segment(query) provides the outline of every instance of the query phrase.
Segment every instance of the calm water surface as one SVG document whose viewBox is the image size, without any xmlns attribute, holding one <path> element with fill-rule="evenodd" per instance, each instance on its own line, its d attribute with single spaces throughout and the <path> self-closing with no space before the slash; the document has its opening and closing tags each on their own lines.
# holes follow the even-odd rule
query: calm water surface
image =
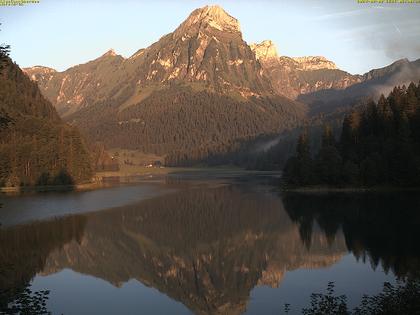
<svg viewBox="0 0 420 315">
<path fill-rule="evenodd" d="M 203 178 L 177 176 L 154 182 L 146 181 L 135 185 L 110 188 L 87 192 L 28 194 L 17 196 L 0 196 L 0 293 L 0 306 L 8 303 L 24 286 L 34 290 L 50 290 L 47 308 L 55 314 L 282 314 L 285 303 L 290 303 L 293 315 L 309 304 L 311 293 L 324 291 L 329 281 L 335 281 L 337 293 L 347 294 L 351 306 L 356 306 L 362 295 L 380 292 L 384 281 L 394 282 L 396 278 L 418 273 L 420 264 L 420 241 L 417 233 L 420 222 L 420 198 L 415 194 L 303 195 L 281 194 L 276 186 L 251 178 Z"/>
</svg>

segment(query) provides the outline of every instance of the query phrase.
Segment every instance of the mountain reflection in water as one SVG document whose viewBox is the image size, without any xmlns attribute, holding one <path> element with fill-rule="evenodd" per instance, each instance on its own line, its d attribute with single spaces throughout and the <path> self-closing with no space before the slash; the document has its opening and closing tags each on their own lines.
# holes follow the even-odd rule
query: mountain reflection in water
<svg viewBox="0 0 420 315">
<path fill-rule="evenodd" d="M 374 269 L 378 264 L 398 276 L 415 275 L 419 268 L 420 245 L 416 230 L 420 217 L 415 210 L 419 208 L 419 199 L 411 195 L 398 196 L 370 195 L 320 196 L 280 195 L 260 186 L 242 184 L 211 187 L 205 186 L 185 189 L 136 204 L 92 213 L 75 215 L 53 220 L 0 229 L 0 264 L 2 268 L 0 275 L 2 295 L 1 303 L 7 303 L 19 289 L 28 284 L 35 275 L 47 276 L 65 269 L 102 279 L 118 287 L 132 279 L 154 288 L 199 314 L 240 314 L 246 311 L 252 288 L 260 285 L 279 286 L 286 272 L 302 268 L 320 268 L 334 265 L 349 251 L 356 257 L 370 262 Z"/>
</svg>

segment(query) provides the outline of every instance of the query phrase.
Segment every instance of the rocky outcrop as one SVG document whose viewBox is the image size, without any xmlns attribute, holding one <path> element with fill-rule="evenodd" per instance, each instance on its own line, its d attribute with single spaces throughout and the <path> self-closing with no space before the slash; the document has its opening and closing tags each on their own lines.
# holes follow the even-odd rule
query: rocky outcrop
<svg viewBox="0 0 420 315">
<path fill-rule="evenodd" d="M 85 64 L 78 65 L 68 69 L 63 72 L 58 72 L 52 69 L 44 67 L 35 67 L 23 69 L 30 77 L 37 82 L 42 92 L 53 104 L 56 108 L 60 116 L 64 117 L 76 112 L 85 107 L 91 105 L 95 102 L 108 98 L 110 95 L 108 91 L 112 90 L 121 78 L 120 76 L 115 76 L 117 70 L 125 58 L 116 54 L 114 50 L 110 50 L 98 58 Z M 115 90 L 113 94 L 118 93 Z"/>
<path fill-rule="evenodd" d="M 251 50 L 242 37 L 238 21 L 229 15 L 221 8 L 217 6 L 208 6 L 193 11 L 187 19 L 173 32 L 163 37 L 157 42 L 149 47 L 134 54 L 130 59 L 130 63 L 137 65 L 136 80 L 136 85 L 147 86 L 152 84 L 161 85 L 172 83 L 194 83 L 209 90 L 221 93 L 236 94 L 243 97 L 264 95 L 271 93 L 270 84 L 261 74 L 262 69 L 256 60 Z M 132 65 L 125 63 L 124 71 L 130 74 Z"/>
<path fill-rule="evenodd" d="M 304 57 L 297 57 L 291 58 L 298 63 L 298 70 L 308 71 L 324 69 L 338 69 L 334 63 L 321 56 L 308 56 Z"/>
<path fill-rule="evenodd" d="M 192 12 L 173 32 L 166 35 L 147 48 L 141 49 L 128 58 L 123 58 L 111 50 L 95 60 L 71 68 L 62 72 L 55 72 L 45 79 L 38 81 L 42 91 L 55 105 L 60 115 L 81 129 L 91 142 L 102 142 L 108 147 L 122 147 L 160 155 L 185 156 L 187 160 L 204 159 L 208 156 L 225 154 L 241 141 L 247 141 L 259 136 L 276 133 L 295 126 L 305 116 L 306 106 L 276 94 L 268 77 L 263 74 L 263 69 L 248 44 L 243 40 L 239 22 L 218 6 L 206 6 Z M 34 68 L 26 70 L 36 79 L 41 77 Z"/>
<path fill-rule="evenodd" d="M 240 26 L 239 21 L 235 18 L 229 15 L 224 9 L 217 5 L 207 6 L 194 10 L 186 20 L 180 26 L 176 31 L 174 35 L 182 36 L 186 34 L 194 35 L 197 24 L 203 30 L 209 28 L 223 32 L 232 33 L 240 33 Z"/>
<path fill-rule="evenodd" d="M 406 59 L 401 59 L 388 66 L 372 70 L 366 73 L 362 76 L 358 76 L 358 82 L 355 84 L 349 84 L 353 81 L 348 82 L 342 89 L 331 89 L 314 91 L 311 93 L 303 94 L 298 97 L 300 101 L 304 102 L 310 106 L 313 113 L 326 112 L 341 109 L 349 108 L 368 99 L 378 99 L 382 93 L 386 95 L 392 91 L 396 85 L 407 85 L 411 82 L 418 82 L 420 75 L 420 59 L 414 61 L 410 61 Z"/>
<path fill-rule="evenodd" d="M 353 75 L 338 69 L 334 63 L 321 56 L 292 57 L 282 56 L 278 56 L 276 48 L 273 42 L 269 40 L 265 40 L 259 44 L 251 44 L 250 46 L 262 66 L 264 75 L 268 77 L 275 92 L 281 95 L 294 99 L 300 95 L 327 89 L 343 89 L 360 81 L 362 77 Z"/>
<path fill-rule="evenodd" d="M 103 100 L 111 100 L 124 108 L 139 101 L 143 90 L 158 89 L 173 83 L 194 84 L 199 88 L 221 93 L 235 94 L 240 97 L 260 96 L 273 93 L 268 79 L 262 76 L 262 70 L 250 48 L 242 38 L 239 22 L 218 6 L 206 6 L 192 12 L 188 18 L 172 33 L 164 36 L 158 41 L 145 49 L 141 49 L 127 59 L 116 54 L 114 50 L 110 50 L 100 57 L 85 64 L 78 65 L 62 72 L 43 67 L 26 68 L 25 71 L 38 82 L 43 92 L 55 105 L 62 116 L 68 116 L 85 107 Z"/>
<path fill-rule="evenodd" d="M 262 59 L 265 60 L 278 57 L 278 55 L 276 47 L 272 41 L 270 40 L 265 40 L 258 44 L 251 44 L 250 46 L 251 50 L 255 53 L 257 59 L 260 60 Z"/>
<path fill-rule="evenodd" d="M 45 80 L 47 81 L 51 79 L 53 75 L 57 72 L 56 70 L 48 67 L 40 66 L 33 66 L 35 67 L 25 68 L 24 70 L 30 78 L 34 81 L 41 82 Z"/>
</svg>

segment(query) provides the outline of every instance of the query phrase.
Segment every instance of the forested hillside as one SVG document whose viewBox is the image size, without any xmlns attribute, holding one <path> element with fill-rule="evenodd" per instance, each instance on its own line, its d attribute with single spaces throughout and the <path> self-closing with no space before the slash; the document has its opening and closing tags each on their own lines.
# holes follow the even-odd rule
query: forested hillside
<svg viewBox="0 0 420 315">
<path fill-rule="evenodd" d="M 314 157 L 310 152 L 308 141 L 308 136 L 305 132 L 300 136 L 297 147 L 296 155 L 287 162 L 284 172 L 285 181 L 292 185 L 336 185 L 367 186 L 387 185 L 398 186 L 420 186 L 420 84 L 411 83 L 408 87 L 395 87 L 388 97 L 381 96 L 377 103 L 371 101 L 361 109 L 353 111 L 344 120 L 339 141 L 334 138 L 330 128 L 326 127 L 323 135 L 322 147 Z"/>
<path fill-rule="evenodd" d="M 82 133 L 90 143 L 102 142 L 106 149 L 118 149 L 135 150 L 147 154 L 157 154 L 168 166 L 204 164 L 237 164 L 250 168 L 281 168 L 292 152 L 299 128 L 288 134 L 282 132 L 308 125 L 319 134 L 322 129 L 320 122 L 328 115 L 333 120 L 333 128 L 340 127 L 344 112 L 369 98 L 376 99 L 381 91 L 389 92 L 392 87 L 419 79 L 420 61 L 401 60 L 383 68 L 373 70 L 363 75 L 354 75 L 339 69 L 333 62 L 322 56 L 289 57 L 278 55 L 274 43 L 269 41 L 249 45 L 243 38 L 239 22 L 220 7 L 216 5 L 196 9 L 172 32 L 165 35 L 148 47 L 140 49 L 129 58 L 125 58 L 110 50 L 95 60 L 74 66 L 64 71 L 57 71 L 47 67 L 37 66 L 24 69 L 30 78 L 37 82 L 44 96 L 49 99 L 63 119 L 80 129 Z M 274 143 L 281 137 L 280 143 L 266 154 L 260 147 L 269 148 L 259 140 L 268 138 L 268 143 Z"/>
<path fill-rule="evenodd" d="M 166 165 L 188 165 L 213 155 L 220 155 L 235 149 L 235 144 L 242 140 L 251 139 L 263 133 L 270 134 L 295 125 L 304 116 L 305 106 L 281 97 L 270 98 L 256 97 L 249 100 L 239 100 L 224 95 L 203 91 L 198 92 L 187 86 L 176 85 L 154 93 L 143 101 L 124 110 L 120 111 L 111 102 L 89 107 L 69 117 L 69 121 L 80 127 L 82 132 L 92 141 L 103 141 L 108 147 L 122 147 L 160 155 L 167 155 Z"/>
<path fill-rule="evenodd" d="M 218 6 L 206 6 L 193 11 L 176 29 L 148 47 L 140 50 L 128 58 L 123 58 L 111 50 L 93 61 L 59 72 L 49 68 L 38 66 L 24 69 L 32 79 L 37 81 L 43 93 L 56 107 L 61 116 L 73 125 L 79 127 L 90 143 L 103 142 L 107 149 L 118 148 L 133 150 L 165 156 L 167 165 L 189 165 L 199 162 L 215 160 L 215 156 L 221 157 L 238 149 L 238 144 L 262 136 L 270 135 L 292 127 L 304 118 L 306 106 L 275 93 L 254 53 L 243 38 L 238 21 Z M 222 164 L 228 160 L 217 158 Z"/>
<path fill-rule="evenodd" d="M 0 74 L 0 186 L 11 186 L 44 184 L 69 184 L 90 179 L 92 173 L 89 153 L 84 143 L 76 129 L 62 122 L 53 106 L 42 96 L 36 83 L 31 81 L 21 70 L 21 69 L 2 53 L 4 64 Z"/>
</svg>

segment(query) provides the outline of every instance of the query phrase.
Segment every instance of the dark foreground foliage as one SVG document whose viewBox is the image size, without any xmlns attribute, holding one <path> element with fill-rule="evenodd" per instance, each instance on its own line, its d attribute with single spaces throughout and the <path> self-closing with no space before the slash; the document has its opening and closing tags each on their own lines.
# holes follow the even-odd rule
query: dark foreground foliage
<svg viewBox="0 0 420 315">
<path fill-rule="evenodd" d="M 50 291 L 46 290 L 36 291 L 32 291 L 29 287 L 23 288 L 23 290 L 16 294 L 11 302 L 6 305 L 2 305 L 0 302 L 0 314 L 15 315 L 13 314 L 26 315 L 47 315 L 52 313 L 48 311 L 46 304 Z M 0 292 L 0 296 L 4 296 L 4 292 Z"/>
<path fill-rule="evenodd" d="M 347 302 L 347 297 L 344 295 L 336 295 L 335 288 L 333 281 L 329 283 L 325 293 L 312 293 L 310 307 L 302 309 L 302 314 L 307 315 L 375 315 L 420 314 L 420 280 L 411 279 L 404 283 L 400 281 L 393 285 L 387 282 L 384 285 L 382 290 L 379 294 L 371 296 L 365 295 L 358 306 L 350 311 Z M 285 308 L 286 315 L 290 310 L 290 305 L 286 303 Z"/>
<path fill-rule="evenodd" d="M 302 186 L 317 185 L 350 186 L 420 186 L 420 84 L 411 83 L 408 87 L 395 87 L 388 97 L 381 96 L 377 103 L 371 102 L 362 108 L 351 113 L 344 120 L 339 141 L 334 138 L 331 128 L 326 126 L 323 134 L 321 148 L 315 156 L 310 153 L 309 134 L 303 133 L 298 140 L 296 155 L 288 160 L 284 169 L 284 178 L 288 185 Z"/>
</svg>

